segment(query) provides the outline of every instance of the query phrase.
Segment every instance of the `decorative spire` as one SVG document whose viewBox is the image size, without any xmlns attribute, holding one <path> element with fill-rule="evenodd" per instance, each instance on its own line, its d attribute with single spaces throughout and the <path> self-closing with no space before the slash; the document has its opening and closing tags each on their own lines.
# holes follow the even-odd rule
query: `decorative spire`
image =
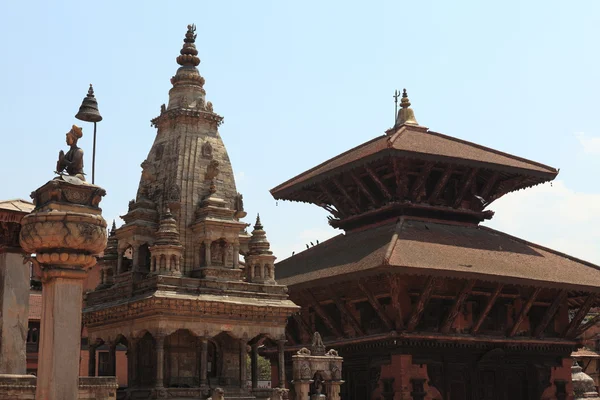
<svg viewBox="0 0 600 400">
<path fill-rule="evenodd" d="M 408 97 L 406 89 L 403 90 L 401 101 L 401 108 L 398 114 L 396 122 L 396 126 L 400 126 L 404 124 L 413 125 L 418 125 L 414 115 L 414 111 L 410 107 L 411 103 Z"/>
<path fill-rule="evenodd" d="M 254 226 L 254 229 L 257 230 L 263 230 L 263 227 L 260 220 L 260 216 L 258 212 L 256 222 Z"/>
<path fill-rule="evenodd" d="M 156 234 L 156 245 L 180 245 L 179 237 L 179 233 L 177 229 L 177 225 L 176 221 L 171 213 L 169 208 L 167 207 L 164 212 L 161 219 L 160 223 L 159 228 Z"/>
<path fill-rule="evenodd" d="M 114 219 L 113 218 L 112 226 L 110 232 L 110 236 L 114 236 L 116 232 L 116 224 Z"/>
<path fill-rule="evenodd" d="M 189 66 L 194 67 L 199 66 L 200 60 L 197 56 L 198 52 L 195 45 L 195 40 L 197 36 L 195 33 L 197 27 L 193 24 L 187 26 L 188 30 L 185 36 L 184 43 L 183 47 L 180 52 L 180 56 L 177 57 L 177 63 L 182 66 Z"/>
<path fill-rule="evenodd" d="M 257 215 L 256 223 L 252 232 L 248 247 L 250 254 L 263 254 L 270 255 L 273 253 L 269 250 L 270 248 L 270 244 L 266 237 L 266 233 L 264 229 L 260 220 L 260 216 Z"/>
</svg>

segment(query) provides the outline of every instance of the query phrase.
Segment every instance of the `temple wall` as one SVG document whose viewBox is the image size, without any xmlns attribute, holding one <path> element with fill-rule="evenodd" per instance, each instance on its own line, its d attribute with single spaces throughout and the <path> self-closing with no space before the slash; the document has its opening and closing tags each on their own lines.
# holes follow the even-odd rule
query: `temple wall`
<svg viewBox="0 0 600 400">
<path fill-rule="evenodd" d="M 36 384 L 37 378 L 32 375 L 0 375 L 0 400 L 35 400 Z M 78 400 L 116 400 L 117 383 L 113 377 L 97 377 L 93 378 L 83 377 L 79 377 L 79 391 Z"/>
<path fill-rule="evenodd" d="M 565 398 L 567 400 L 574 400 L 574 391 L 571 378 L 571 368 L 573 362 L 571 358 L 563 358 L 561 367 L 552 368 L 551 370 L 550 385 L 544 391 L 542 395 L 541 400 L 557 400 L 557 388 L 556 381 L 566 381 L 565 390 L 567 394 Z"/>
</svg>

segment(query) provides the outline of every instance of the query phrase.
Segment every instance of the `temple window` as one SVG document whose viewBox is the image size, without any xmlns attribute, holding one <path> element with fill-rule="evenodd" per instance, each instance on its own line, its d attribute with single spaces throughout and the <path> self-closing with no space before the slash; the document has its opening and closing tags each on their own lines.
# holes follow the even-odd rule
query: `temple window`
<svg viewBox="0 0 600 400">
<path fill-rule="evenodd" d="M 97 353 L 98 361 L 98 376 L 108 376 L 110 368 L 109 367 L 109 355 L 108 351 L 102 351 Z"/>
<path fill-rule="evenodd" d="M 134 247 L 130 246 L 126 248 L 122 254 L 121 268 L 121 272 L 126 272 L 131 270 L 133 265 L 133 248 Z"/>
<path fill-rule="evenodd" d="M 137 271 L 145 272 L 149 272 L 150 270 L 150 254 L 149 247 L 147 243 L 146 243 L 142 245 L 141 245 L 138 250 L 138 266 Z"/>
</svg>

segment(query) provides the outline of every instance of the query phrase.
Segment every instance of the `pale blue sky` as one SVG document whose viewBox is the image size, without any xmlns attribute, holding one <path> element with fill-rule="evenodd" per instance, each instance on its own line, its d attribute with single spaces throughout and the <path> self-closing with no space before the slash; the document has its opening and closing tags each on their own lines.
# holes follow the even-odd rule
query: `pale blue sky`
<svg viewBox="0 0 600 400">
<path fill-rule="evenodd" d="M 0 7 L 0 106 L 2 150 L 0 198 L 28 198 L 30 192 L 52 177 L 58 151 L 65 148 L 64 133 L 69 129 L 89 83 L 93 83 L 104 120 L 98 126 L 96 181 L 109 192 L 102 204 L 107 220 L 123 215 L 136 192 L 141 167 L 156 134 L 149 122 L 164 104 L 188 22 L 197 24 L 200 71 L 206 80 L 207 98 L 226 119 L 220 130 L 233 164 L 239 191 L 243 193 L 250 223 L 258 211 L 280 260 L 304 248 L 304 243 L 333 234 L 326 222 L 326 213 L 315 206 L 274 201 L 267 190 L 297 174 L 381 133 L 393 123 L 393 91 L 407 87 L 418 121 L 433 130 L 475 142 L 562 169 L 555 186 L 505 198 L 490 207 L 498 211 L 493 226 L 599 263 L 600 185 L 598 180 L 600 144 L 598 124 L 600 3 L 591 1 L 417 1 L 354 2 L 350 1 L 292 1 L 85 2 L 5 1 Z M 91 175 L 92 125 L 84 123 L 84 138 L 79 142 L 86 152 L 86 171 Z"/>
</svg>

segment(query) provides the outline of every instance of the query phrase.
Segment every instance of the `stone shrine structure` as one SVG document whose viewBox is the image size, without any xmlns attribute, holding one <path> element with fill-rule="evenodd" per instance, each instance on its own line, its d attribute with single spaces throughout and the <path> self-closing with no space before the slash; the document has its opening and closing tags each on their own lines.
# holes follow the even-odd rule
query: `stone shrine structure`
<svg viewBox="0 0 600 400">
<path fill-rule="evenodd" d="M 172 79 L 168 105 L 161 106 L 161 114 L 151 121 L 157 129 L 157 135 L 147 158 L 141 164 L 142 172 L 136 198 L 130 202 L 122 227 L 113 226 L 102 261 L 103 275 L 102 285 L 88 295 L 84 318 L 90 341 L 90 377 L 95 375 L 96 346 L 109 344 L 109 363 L 114 374 L 116 345 L 121 344 L 127 347 L 129 383 L 126 392 L 130 399 L 165 397 L 188 398 L 207 398 L 217 386 L 222 387 L 226 398 L 255 398 L 258 375 L 256 359 L 259 345 L 265 341 L 279 349 L 278 375 L 281 386 L 286 383 L 283 356 L 286 320 L 298 307 L 288 299 L 286 287 L 275 282 L 274 257 L 259 217 L 250 236 L 246 231 L 247 224 L 239 220 L 246 216 L 242 195 L 237 192 L 231 164 L 218 130 L 223 118 L 214 112 L 212 103 L 206 100 L 204 81 L 197 68 L 200 62 L 195 44 L 195 26 L 189 25 L 177 63 L 181 65 Z M 251 349 L 251 371 L 246 370 L 247 348 Z M 245 257 L 245 271 L 240 262 L 240 254 Z M 245 387 L 249 377 L 252 382 L 252 390 Z"/>
<path fill-rule="evenodd" d="M 590 399 L 591 400 L 600 400 L 595 384 L 594 380 L 588 375 L 584 373 L 581 367 L 575 360 L 572 367 L 572 380 L 574 391 L 574 400 Z"/>
<path fill-rule="evenodd" d="M 296 354 L 292 356 L 293 380 L 292 382 L 293 392 L 290 397 L 296 400 L 305 400 L 309 398 L 313 400 L 325 399 L 330 400 L 340 400 L 340 387 L 343 382 L 341 378 L 343 358 L 338 355 L 337 351 L 332 349 L 327 352 L 319 332 L 314 332 L 313 339 L 310 349 L 304 348 L 300 349 Z"/>
<path fill-rule="evenodd" d="M 590 325 L 581 323 L 600 295 L 600 270 L 598 266 L 480 225 L 482 221 L 492 218 L 493 212 L 485 208 L 505 194 L 553 180 L 559 172 L 554 168 L 429 130 L 418 123 L 405 90 L 394 128 L 309 170 L 270 190 L 275 199 L 311 203 L 330 211 L 329 224 L 345 232 L 276 264 L 276 281 L 289 287 L 291 298 L 302 310 L 287 322 L 288 352 L 295 352 L 310 343 L 314 331 L 320 331 L 327 346 L 336 348 L 344 359 L 342 396 L 343 400 L 385 399 L 516 399 L 568 399 L 572 394 L 570 353 L 581 345 L 577 336 Z"/>
</svg>

